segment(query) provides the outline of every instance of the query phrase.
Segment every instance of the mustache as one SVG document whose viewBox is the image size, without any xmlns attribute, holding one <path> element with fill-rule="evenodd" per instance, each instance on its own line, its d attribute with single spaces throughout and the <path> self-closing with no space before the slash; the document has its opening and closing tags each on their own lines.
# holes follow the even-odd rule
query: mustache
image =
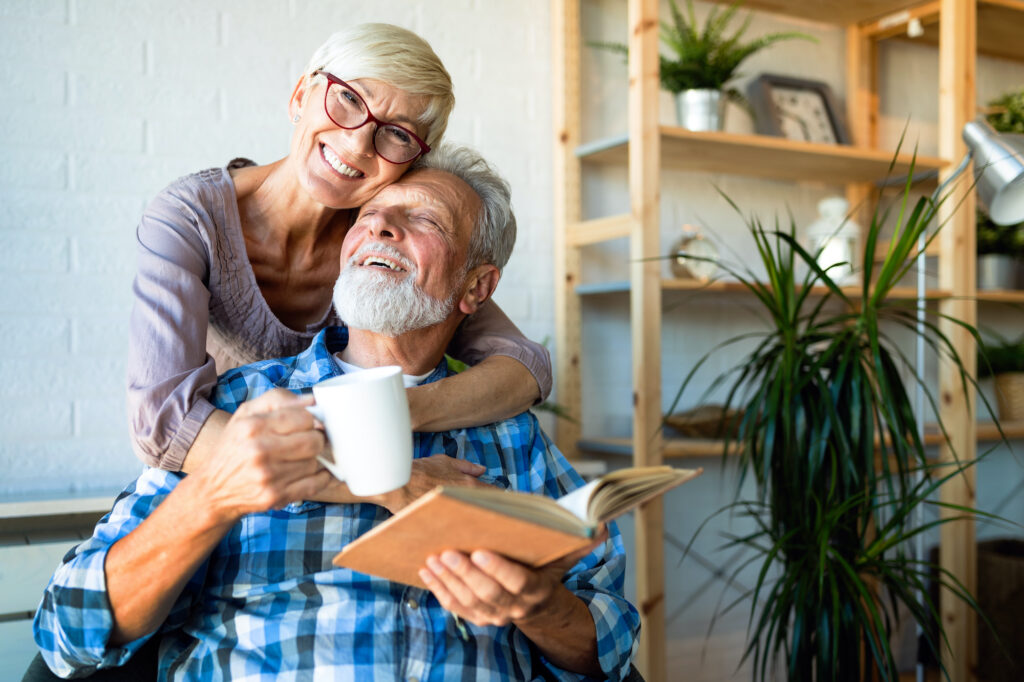
<svg viewBox="0 0 1024 682">
<path fill-rule="evenodd" d="M 407 271 L 414 274 L 416 270 L 415 265 L 399 251 L 391 245 L 385 242 L 376 241 L 364 243 L 347 262 L 347 265 L 357 265 L 364 260 L 367 255 L 373 254 L 385 257 L 398 263 Z"/>
</svg>

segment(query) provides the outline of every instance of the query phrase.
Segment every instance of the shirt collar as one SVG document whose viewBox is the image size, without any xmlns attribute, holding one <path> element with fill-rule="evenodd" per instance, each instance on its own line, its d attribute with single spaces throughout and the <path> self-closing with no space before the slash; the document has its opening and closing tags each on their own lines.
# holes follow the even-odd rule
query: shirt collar
<svg viewBox="0 0 1024 682">
<path fill-rule="evenodd" d="M 348 328 L 340 326 L 329 326 L 320 331 L 314 338 L 309 348 L 301 353 L 296 358 L 298 368 L 308 368 L 320 376 L 315 383 L 344 373 L 334 359 L 333 354 L 342 351 L 347 347 L 349 341 Z M 446 359 L 443 358 L 428 376 L 422 381 L 420 385 L 431 383 L 450 376 Z"/>
</svg>

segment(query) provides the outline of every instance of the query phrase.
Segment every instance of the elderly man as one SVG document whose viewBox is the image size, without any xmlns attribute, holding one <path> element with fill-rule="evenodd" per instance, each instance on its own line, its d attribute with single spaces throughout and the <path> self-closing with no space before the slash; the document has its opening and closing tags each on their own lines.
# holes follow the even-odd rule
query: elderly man
<svg viewBox="0 0 1024 682">
<path fill-rule="evenodd" d="M 624 555 L 616 528 L 587 554 L 534 570 L 489 552 L 447 553 L 429 559 L 421 572 L 429 591 L 333 567 L 330 559 L 342 547 L 439 482 L 473 485 L 491 484 L 558 497 L 582 482 L 543 434 L 531 413 L 485 427 L 414 435 L 414 474 L 405 488 L 376 498 L 352 498 L 315 461 L 325 442 L 300 395 L 317 382 L 345 372 L 387 364 L 401 365 L 408 381 L 433 382 L 449 375 L 443 352 L 460 321 L 491 296 L 515 240 L 515 226 L 507 185 L 471 150 L 443 148 L 426 156 L 418 167 L 366 204 L 345 239 L 335 304 L 350 328 L 326 328 L 306 351 L 294 357 L 262 362 L 232 370 L 220 378 L 212 402 L 233 413 L 217 457 L 190 476 L 150 468 L 124 491 L 92 536 L 69 554 L 49 585 L 35 620 L 36 639 L 50 668 L 63 676 L 123 664 L 150 638 L 159 638 L 159 679 L 523 679 L 587 676 L 622 677 L 628 670 L 640 621 L 636 610 L 622 598 Z M 292 502 L 326 496 L 349 501 L 340 503 Z"/>
</svg>

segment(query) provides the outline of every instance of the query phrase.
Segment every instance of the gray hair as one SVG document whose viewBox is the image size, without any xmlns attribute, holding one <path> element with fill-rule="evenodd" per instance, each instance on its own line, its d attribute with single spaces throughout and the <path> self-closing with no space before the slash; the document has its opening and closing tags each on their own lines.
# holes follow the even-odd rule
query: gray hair
<svg viewBox="0 0 1024 682">
<path fill-rule="evenodd" d="M 311 78 L 314 71 L 323 70 L 347 81 L 364 78 L 378 80 L 398 88 L 411 95 L 427 98 L 427 107 L 417 120 L 427 128 L 425 142 L 432 147 L 440 141 L 445 131 L 455 101 L 451 78 L 441 61 L 426 41 L 407 29 L 385 23 L 368 23 L 356 25 L 335 33 L 315 51 L 308 64 L 303 78 Z"/>
<path fill-rule="evenodd" d="M 432 169 L 447 172 L 459 178 L 471 187 L 481 199 L 481 209 L 472 233 L 467 260 L 467 270 L 482 264 L 493 264 L 501 271 L 509 260 L 516 239 L 516 219 L 510 203 L 510 185 L 474 150 L 468 147 L 446 143 L 419 158 L 409 170 Z"/>
</svg>

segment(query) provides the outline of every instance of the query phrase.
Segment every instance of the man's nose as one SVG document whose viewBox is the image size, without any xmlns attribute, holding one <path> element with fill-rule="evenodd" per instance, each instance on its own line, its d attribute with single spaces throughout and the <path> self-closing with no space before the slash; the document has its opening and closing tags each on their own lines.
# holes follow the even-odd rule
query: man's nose
<svg viewBox="0 0 1024 682">
<path fill-rule="evenodd" d="M 401 240 L 404 236 L 404 230 L 401 212 L 394 207 L 381 207 L 370 217 L 369 224 L 369 230 L 372 235 L 384 239 Z"/>
</svg>

